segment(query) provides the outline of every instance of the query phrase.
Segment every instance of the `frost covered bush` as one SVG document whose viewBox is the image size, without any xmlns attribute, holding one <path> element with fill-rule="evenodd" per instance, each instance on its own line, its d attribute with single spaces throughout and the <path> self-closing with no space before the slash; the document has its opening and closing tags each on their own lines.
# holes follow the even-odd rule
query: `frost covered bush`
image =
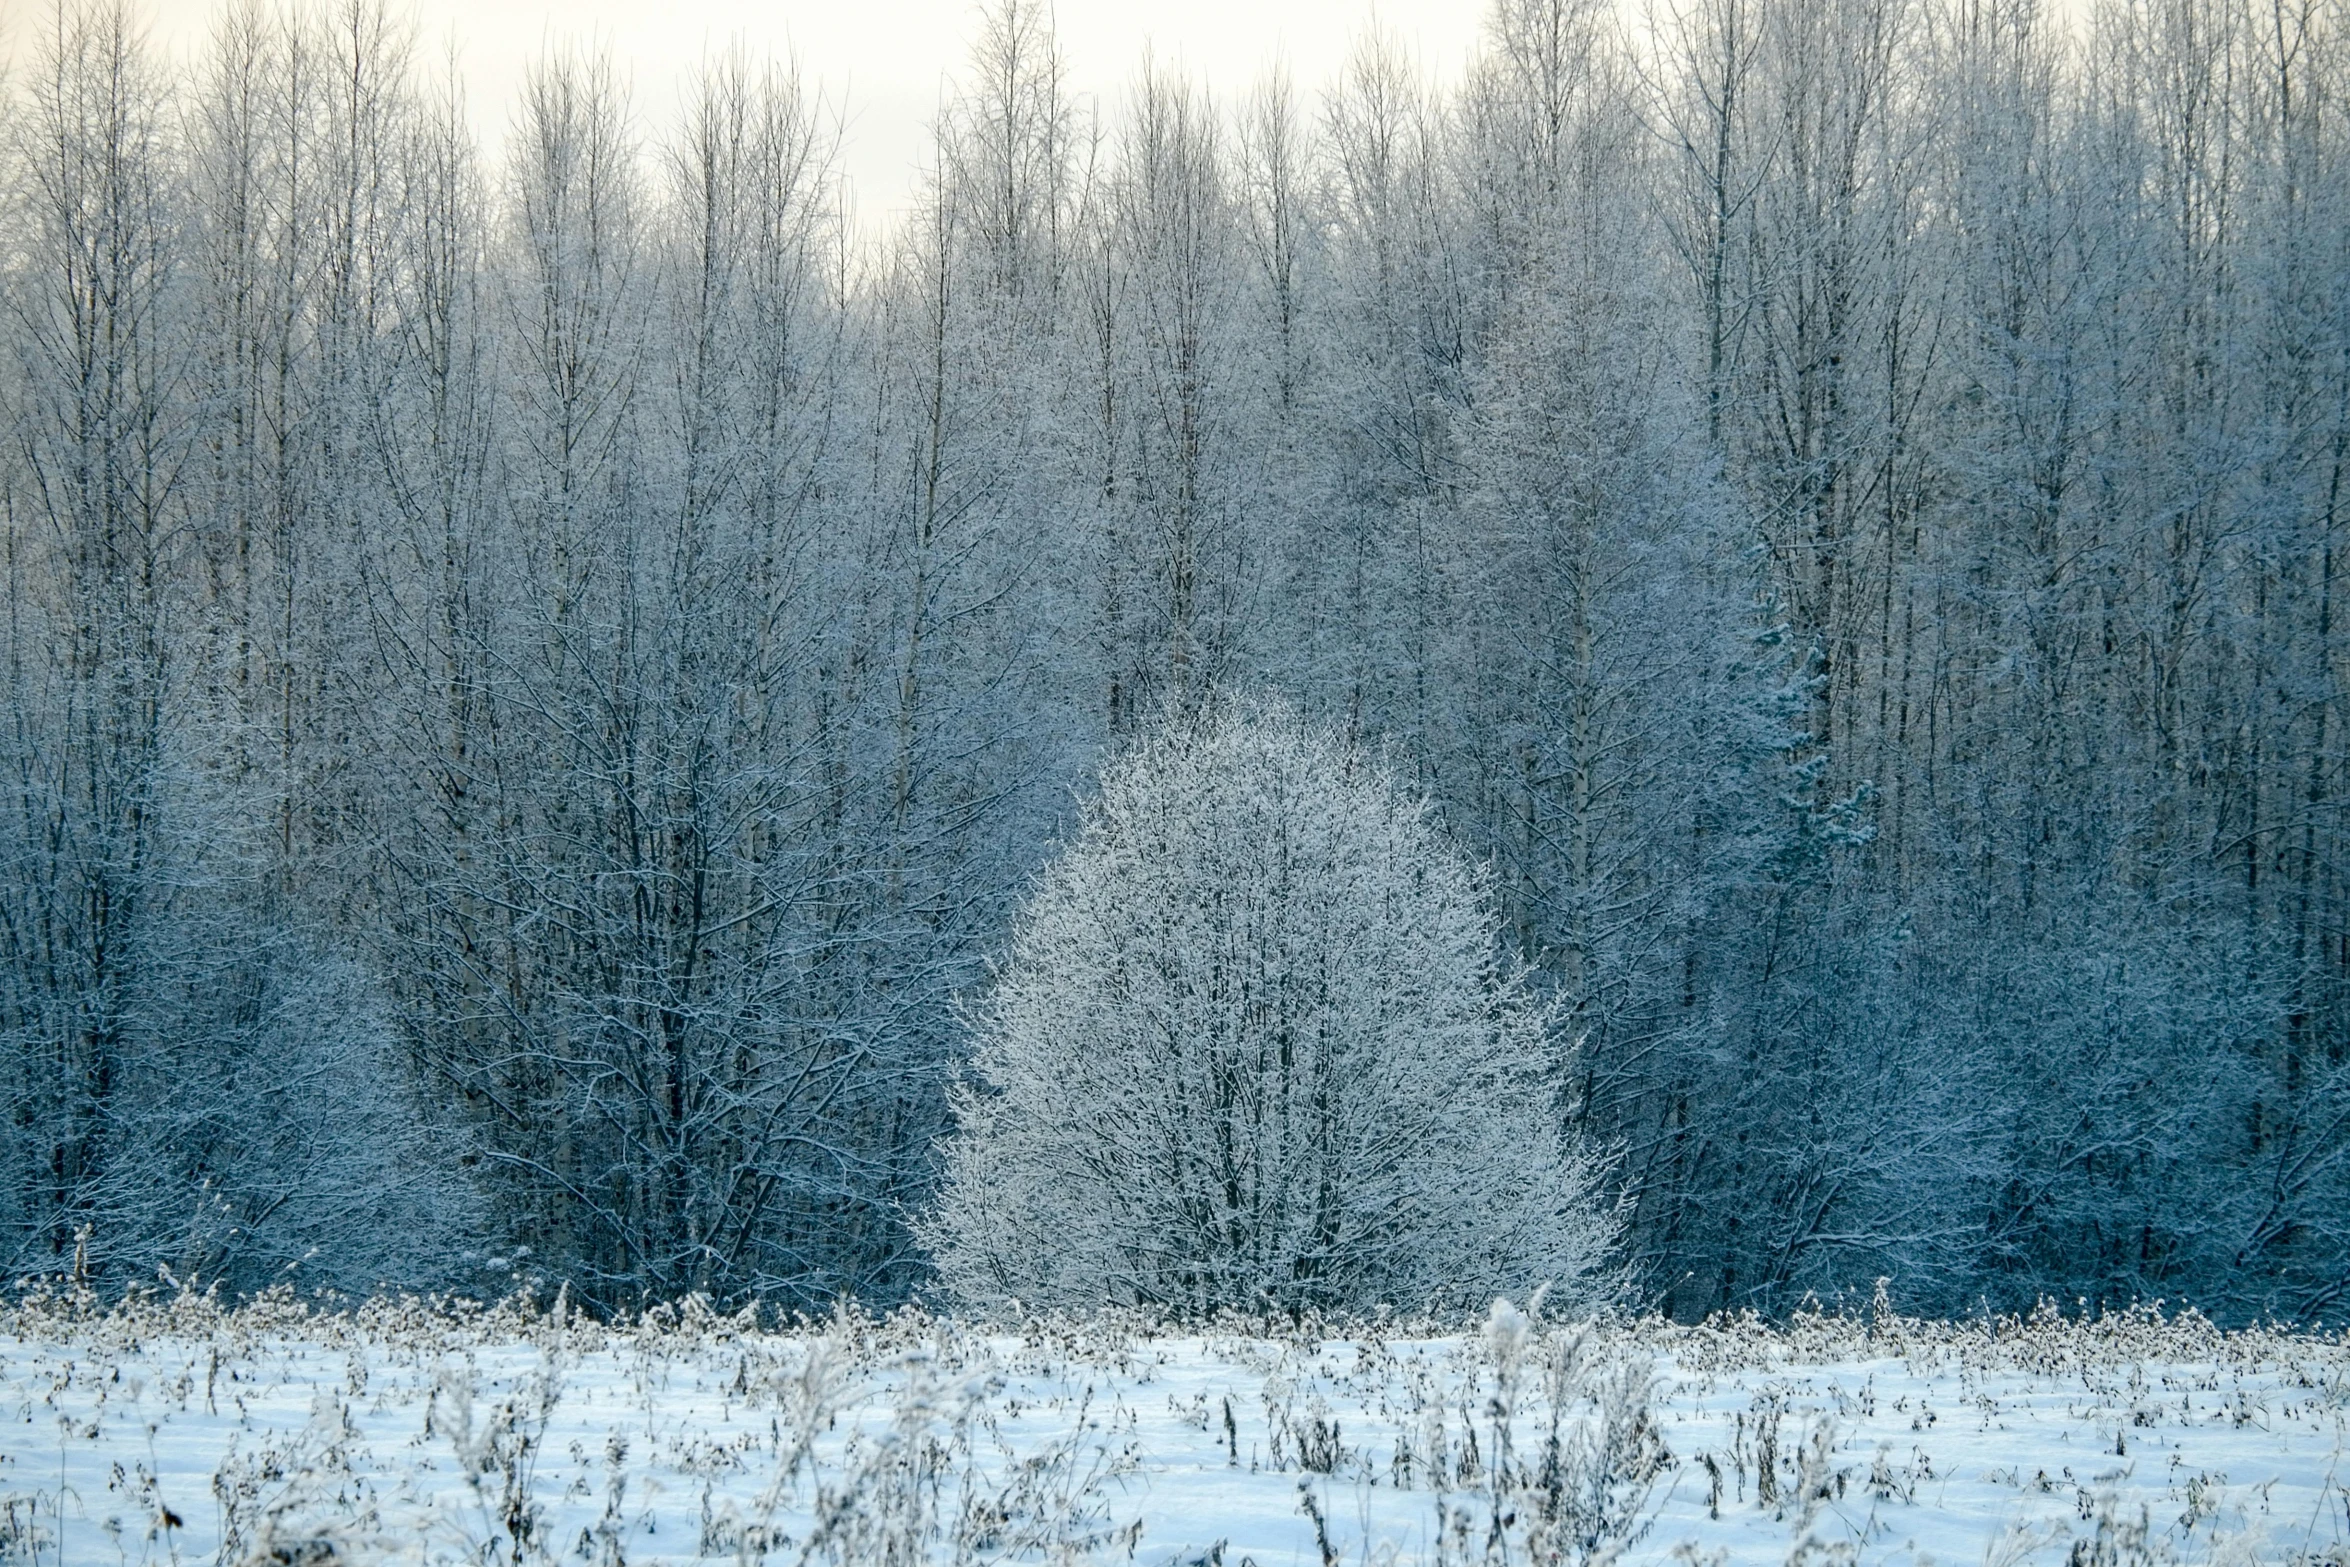
<svg viewBox="0 0 2350 1567">
<path fill-rule="evenodd" d="M 1589 1154 L 1562 1130 L 1564 1045 L 1516 974 L 1504 968 L 1487 881 L 1382 767 L 1281 707 L 1233 700 L 1162 728 L 1107 772 L 1076 840 L 1043 873 L 992 990 L 977 1009 L 973 1077 L 958 1094 L 945 1193 L 926 1230 L 945 1286 L 973 1305 L 1017 1300 L 1038 1308 L 1142 1303 L 1186 1312 L 1473 1305 L 1550 1280 L 1572 1293 L 1589 1291 L 1614 1234 Z"/>
</svg>

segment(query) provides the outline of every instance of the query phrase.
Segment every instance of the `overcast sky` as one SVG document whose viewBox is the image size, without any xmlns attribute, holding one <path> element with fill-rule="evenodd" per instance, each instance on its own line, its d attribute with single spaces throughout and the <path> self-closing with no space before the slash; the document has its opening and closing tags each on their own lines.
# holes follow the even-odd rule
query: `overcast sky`
<svg viewBox="0 0 2350 1567">
<path fill-rule="evenodd" d="M 428 58 L 457 44 L 477 131 L 493 146 L 500 141 L 523 70 L 551 40 L 597 41 L 610 46 L 632 82 L 632 101 L 643 130 L 666 128 L 676 105 L 679 81 L 705 54 L 739 38 L 756 55 L 796 49 L 804 69 L 849 111 L 843 162 L 862 218 L 877 221 L 904 203 L 945 81 L 961 67 L 981 11 L 964 0 L 411 0 Z M 1301 88 L 1315 88 L 1334 72 L 1354 38 L 1374 23 L 1411 47 L 1430 73 L 1450 78 L 1466 55 L 1484 13 L 1483 0 L 1252 0 L 1061 0 L 1055 11 L 1075 93 L 1112 99 L 1131 78 L 1147 45 L 1223 92 L 1244 88 L 1279 58 Z M 183 58 L 201 45 L 218 10 L 217 0 L 145 0 L 158 40 Z M 0 0 L 10 55 L 21 55 L 51 0 Z"/>
</svg>

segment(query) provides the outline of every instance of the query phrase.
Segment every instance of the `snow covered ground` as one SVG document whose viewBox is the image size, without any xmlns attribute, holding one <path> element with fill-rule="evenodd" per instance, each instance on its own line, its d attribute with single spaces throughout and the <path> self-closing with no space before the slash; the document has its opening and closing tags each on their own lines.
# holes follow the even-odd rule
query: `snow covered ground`
<svg viewBox="0 0 2350 1567">
<path fill-rule="evenodd" d="M 923 1318 L 843 1319 L 780 1335 L 690 1308 L 617 1330 L 517 1309 L 459 1313 L 392 1304 L 321 1318 L 279 1299 L 229 1314 L 186 1298 L 102 1315 L 39 1303 L 0 1314 L 0 1559 L 48 1562 L 842 1562 L 1078 1560 L 1287 1564 L 1490 1561 L 1994 1563 L 2350 1562 L 2350 1347 L 2339 1338 L 2215 1332 L 2198 1320 L 2136 1316 L 1949 1326 L 1892 1318 L 1589 1329 L 1502 1309 L 1473 1332 L 1164 1332 L 1117 1320 L 989 1333 Z"/>
</svg>

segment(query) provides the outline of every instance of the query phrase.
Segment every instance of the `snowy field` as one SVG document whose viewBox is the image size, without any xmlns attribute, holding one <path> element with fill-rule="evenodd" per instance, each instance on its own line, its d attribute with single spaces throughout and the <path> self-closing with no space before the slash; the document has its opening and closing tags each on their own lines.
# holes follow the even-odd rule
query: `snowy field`
<svg viewBox="0 0 2350 1567">
<path fill-rule="evenodd" d="M 618 1329 L 517 1309 L 455 1313 L 394 1304 L 323 1318 L 278 1299 L 229 1314 L 189 1298 L 103 1314 L 38 1303 L 0 1313 L 0 1559 L 47 1562 L 1215 1562 L 1276 1567 L 1392 1562 L 1955 1563 L 2350 1562 L 2350 1347 L 2335 1337 L 2218 1333 L 2191 1316 L 1936 1325 L 1878 1315 L 1685 1329 L 1539 1322 L 1504 1306 L 1473 1332 L 1160 1331 L 1118 1320 L 985 1333 L 921 1317 L 845 1318 L 782 1334 L 690 1309 Z"/>
</svg>

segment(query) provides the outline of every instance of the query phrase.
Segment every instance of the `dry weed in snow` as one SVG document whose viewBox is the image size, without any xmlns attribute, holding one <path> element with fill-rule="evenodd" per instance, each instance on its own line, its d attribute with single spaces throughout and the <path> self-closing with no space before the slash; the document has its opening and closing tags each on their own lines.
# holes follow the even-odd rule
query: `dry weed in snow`
<svg viewBox="0 0 2350 1567">
<path fill-rule="evenodd" d="M 88 1299 L 36 1294 L 0 1316 L 0 1560 L 45 1563 L 826 1563 L 1124 1562 L 1323 1567 L 1362 1563 L 1975 1563 L 2117 1567 L 2176 1562 L 2350 1563 L 2350 1345 L 2336 1337 L 2218 1330 L 2158 1312 L 1945 1324 L 1874 1315 L 1762 1321 L 1567 1323 L 1502 1302 L 1479 1324 L 1233 1322 L 1181 1330 L 1126 1316 L 986 1326 L 910 1313 L 841 1316 L 781 1332 L 689 1302 L 615 1326 L 554 1309 L 387 1300 L 345 1312 L 312 1311 L 281 1292 L 233 1310 L 189 1293 L 100 1309 Z"/>
</svg>

